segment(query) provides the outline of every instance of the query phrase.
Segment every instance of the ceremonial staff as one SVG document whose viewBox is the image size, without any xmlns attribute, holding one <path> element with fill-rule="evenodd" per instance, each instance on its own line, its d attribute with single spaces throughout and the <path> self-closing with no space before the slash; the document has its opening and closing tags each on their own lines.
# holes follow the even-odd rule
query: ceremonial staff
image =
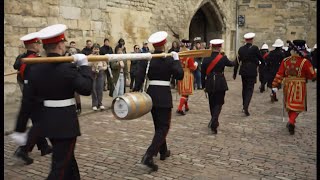
<svg viewBox="0 0 320 180">
<path fill-rule="evenodd" d="M 170 53 L 153 54 L 149 53 L 133 53 L 129 54 L 115 54 L 97 55 L 87 56 L 88 60 L 88 61 L 92 62 L 99 61 L 106 61 L 110 62 L 124 60 L 129 60 L 133 61 L 138 60 L 151 60 L 151 58 L 155 58 L 172 56 L 172 54 Z M 58 57 L 46 57 L 26 58 L 22 58 L 22 61 L 27 64 L 42 63 L 54 63 L 69 62 L 73 62 L 74 58 L 71 56 L 62 56 Z M 209 57 L 211 54 L 211 50 L 191 50 L 189 51 L 179 52 L 179 57 Z"/>
</svg>

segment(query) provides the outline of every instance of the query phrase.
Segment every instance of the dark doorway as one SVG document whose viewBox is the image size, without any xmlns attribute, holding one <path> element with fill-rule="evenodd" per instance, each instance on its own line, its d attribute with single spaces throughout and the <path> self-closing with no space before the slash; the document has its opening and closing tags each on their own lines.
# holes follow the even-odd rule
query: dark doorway
<svg viewBox="0 0 320 180">
<path fill-rule="evenodd" d="M 223 26 L 219 18 L 217 13 L 214 8 L 211 3 L 206 3 L 200 7 L 195 14 L 192 19 L 190 23 L 189 30 L 189 38 L 192 42 L 193 41 L 195 37 L 201 37 L 201 41 L 203 41 L 207 43 L 208 44 L 211 39 L 220 38 L 222 38 L 222 26 Z"/>
<path fill-rule="evenodd" d="M 199 9 L 194 16 L 191 21 L 189 29 L 189 37 L 191 41 L 196 37 L 201 37 L 201 41 L 207 42 L 207 19 L 205 15 L 201 9 Z"/>
</svg>

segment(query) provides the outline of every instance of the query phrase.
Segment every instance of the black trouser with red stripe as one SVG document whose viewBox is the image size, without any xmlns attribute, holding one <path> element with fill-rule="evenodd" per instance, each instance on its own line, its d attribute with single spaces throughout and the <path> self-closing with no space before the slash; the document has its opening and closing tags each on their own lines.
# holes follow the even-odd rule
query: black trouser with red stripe
<svg viewBox="0 0 320 180">
<path fill-rule="evenodd" d="M 170 126 L 171 120 L 171 116 L 172 108 L 159 108 L 153 107 L 151 111 L 153 119 L 155 129 L 155 133 L 151 144 L 147 150 L 147 154 L 151 156 L 157 155 L 158 151 L 161 154 L 165 154 L 167 151 L 166 137 L 168 133 Z"/>
<path fill-rule="evenodd" d="M 244 110 L 248 110 L 251 99 L 253 94 L 254 88 L 254 86 L 256 82 L 256 77 L 251 77 L 241 76 L 242 80 L 242 94 L 243 104 L 243 108 Z"/>
<path fill-rule="evenodd" d="M 66 139 L 58 139 L 50 138 L 51 143 L 53 146 L 52 161 L 51 170 L 47 179 L 48 180 L 80 180 L 80 176 L 78 167 L 74 154 L 75 145 L 76 141 L 76 137 L 72 138 Z"/>
<path fill-rule="evenodd" d="M 27 152 L 31 152 L 36 144 L 37 144 L 38 150 L 40 150 L 44 149 L 48 147 L 48 143 L 44 136 L 43 138 L 41 135 L 40 129 L 41 130 L 38 123 L 39 122 L 39 118 L 34 115 L 31 117 L 32 125 L 28 133 L 28 136 L 27 141 L 25 146 L 22 146 L 23 151 Z M 21 121 L 23 120 L 18 119 L 15 130 L 17 132 L 24 132 L 26 129 L 27 125 L 27 121 Z"/>
<path fill-rule="evenodd" d="M 209 98 L 209 104 L 211 116 L 210 127 L 212 129 L 217 129 L 217 128 L 219 125 L 219 121 L 218 121 L 220 113 L 222 109 L 222 107 L 224 103 L 225 91 L 219 91 L 221 92 L 209 93 L 208 92 Z"/>
<path fill-rule="evenodd" d="M 28 136 L 27 141 L 25 146 L 23 146 L 23 150 L 26 152 L 31 152 L 36 144 L 37 144 L 38 150 L 45 150 L 49 146 L 47 141 L 44 136 L 43 138 L 41 135 L 41 130 L 39 124 L 36 123 L 35 124 L 33 120 L 33 125 L 30 129 L 28 133 Z"/>
</svg>

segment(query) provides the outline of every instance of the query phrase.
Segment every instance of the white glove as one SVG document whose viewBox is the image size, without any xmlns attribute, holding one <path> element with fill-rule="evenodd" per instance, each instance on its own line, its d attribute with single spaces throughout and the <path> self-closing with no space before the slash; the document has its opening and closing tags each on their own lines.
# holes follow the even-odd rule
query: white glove
<svg viewBox="0 0 320 180">
<path fill-rule="evenodd" d="M 26 145 L 27 139 L 27 132 L 22 133 L 18 132 L 16 132 L 12 133 L 11 135 L 9 135 L 15 143 L 16 143 L 20 146 L 22 146 Z"/>
<path fill-rule="evenodd" d="M 77 66 L 88 66 L 88 60 L 86 55 L 82 54 L 76 54 L 71 56 L 74 58 L 74 62 L 75 62 Z"/>
<path fill-rule="evenodd" d="M 276 93 L 278 89 L 276 88 L 272 88 L 272 91 Z"/>
<path fill-rule="evenodd" d="M 197 62 L 196 62 L 194 62 L 194 66 L 196 66 L 197 68 L 198 64 Z"/>
<path fill-rule="evenodd" d="M 171 53 L 174 60 L 179 60 L 179 56 L 177 52 L 172 51 Z"/>
</svg>

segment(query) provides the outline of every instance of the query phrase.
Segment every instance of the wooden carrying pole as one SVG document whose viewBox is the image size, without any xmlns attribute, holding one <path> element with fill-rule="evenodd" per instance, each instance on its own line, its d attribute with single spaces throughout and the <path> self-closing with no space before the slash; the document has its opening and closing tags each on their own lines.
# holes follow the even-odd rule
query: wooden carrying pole
<svg viewBox="0 0 320 180">
<path fill-rule="evenodd" d="M 18 74 L 20 72 L 18 71 L 16 72 L 5 74 L 4 75 L 4 76 L 8 76 Z"/>
<path fill-rule="evenodd" d="M 118 54 L 98 55 L 91 55 L 87 56 L 89 62 L 100 61 L 108 61 L 113 62 L 111 61 L 129 60 L 133 60 L 131 61 L 138 60 L 149 60 L 152 58 L 156 58 L 172 56 L 172 54 L 170 53 L 153 54 L 147 53 L 134 53 L 130 54 Z M 69 62 L 73 62 L 74 60 L 72 56 L 61 56 L 57 57 L 44 57 L 26 58 L 22 58 L 22 61 L 27 64 L 40 63 L 54 63 Z M 179 52 L 179 57 L 207 57 L 211 56 L 212 51 L 210 50 L 189 50 L 191 51 L 187 51 Z"/>
</svg>

